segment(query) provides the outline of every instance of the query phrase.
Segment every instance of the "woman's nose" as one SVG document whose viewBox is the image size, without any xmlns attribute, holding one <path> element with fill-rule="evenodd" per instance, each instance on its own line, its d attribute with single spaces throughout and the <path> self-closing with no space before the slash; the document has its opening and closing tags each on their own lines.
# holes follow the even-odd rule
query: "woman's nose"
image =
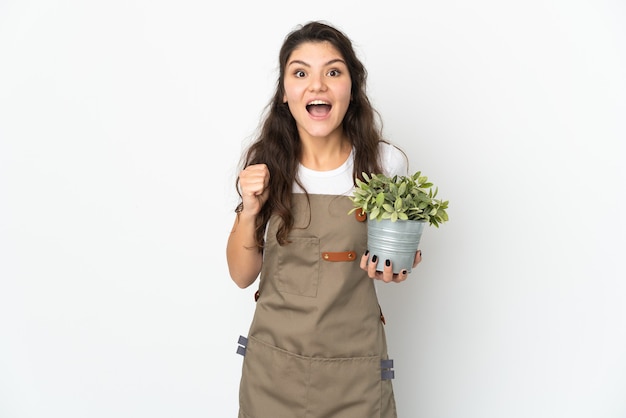
<svg viewBox="0 0 626 418">
<path fill-rule="evenodd" d="M 327 88 L 326 87 L 325 81 L 323 75 L 312 75 L 310 78 L 309 90 L 312 91 L 323 91 Z"/>
</svg>

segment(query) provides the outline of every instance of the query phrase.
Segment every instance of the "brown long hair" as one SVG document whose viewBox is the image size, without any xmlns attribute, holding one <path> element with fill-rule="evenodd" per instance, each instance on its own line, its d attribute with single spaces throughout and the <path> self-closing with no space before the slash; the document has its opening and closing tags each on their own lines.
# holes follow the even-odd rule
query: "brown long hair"
<svg viewBox="0 0 626 418">
<path fill-rule="evenodd" d="M 294 219 L 291 210 L 293 185 L 294 181 L 304 189 L 297 177 L 301 146 L 295 121 L 283 99 L 284 95 L 284 79 L 287 62 L 292 52 L 304 42 L 329 42 L 338 50 L 346 62 L 352 81 L 351 92 L 352 98 L 343 121 L 343 131 L 355 150 L 353 178 L 362 178 L 362 172 L 381 172 L 381 165 L 379 159 L 379 143 L 382 139 L 382 121 L 371 103 L 366 92 L 367 71 L 362 63 L 357 57 L 350 39 L 339 30 L 325 23 L 312 21 L 294 30 L 286 36 L 279 53 L 279 74 L 275 94 L 267 106 L 264 119 L 260 125 L 259 133 L 242 158 L 242 167 L 262 163 L 267 165 L 270 173 L 269 198 L 257 216 L 255 239 L 260 251 L 264 244 L 265 227 L 271 216 L 276 213 L 283 221 L 277 232 L 276 238 L 281 245 L 287 242 L 287 237 L 293 226 Z M 241 201 L 235 210 L 239 212 L 242 208 Z"/>
</svg>

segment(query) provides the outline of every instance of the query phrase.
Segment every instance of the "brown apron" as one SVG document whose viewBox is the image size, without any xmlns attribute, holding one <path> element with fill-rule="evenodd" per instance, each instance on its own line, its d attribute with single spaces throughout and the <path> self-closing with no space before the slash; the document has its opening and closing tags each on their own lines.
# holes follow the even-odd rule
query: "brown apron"
<svg viewBox="0 0 626 418">
<path fill-rule="evenodd" d="M 240 392 L 239 418 L 396 418 L 396 409 L 391 380 L 393 376 L 392 361 L 388 359 L 382 317 L 373 282 L 359 266 L 359 259 L 366 249 L 367 225 L 349 214 L 352 204 L 348 197 L 332 195 L 310 195 L 310 206 L 304 194 L 294 194 L 295 225 L 289 237 L 290 243 L 280 247 L 275 238 L 278 218 L 272 218 L 269 225 L 255 313 L 247 338 L 240 337 L 239 353 L 244 355 Z"/>
</svg>

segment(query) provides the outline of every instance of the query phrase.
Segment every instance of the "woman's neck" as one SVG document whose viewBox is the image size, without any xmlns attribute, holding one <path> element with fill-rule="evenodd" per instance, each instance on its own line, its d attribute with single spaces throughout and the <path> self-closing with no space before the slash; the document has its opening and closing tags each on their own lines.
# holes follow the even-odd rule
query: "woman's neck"
<svg viewBox="0 0 626 418">
<path fill-rule="evenodd" d="M 346 139 L 341 137 L 334 140 L 330 138 L 313 138 L 302 141 L 302 152 L 300 158 L 300 163 L 306 168 L 317 171 L 327 171 L 335 169 L 341 166 L 348 158 L 352 148 L 350 142 Z"/>
</svg>

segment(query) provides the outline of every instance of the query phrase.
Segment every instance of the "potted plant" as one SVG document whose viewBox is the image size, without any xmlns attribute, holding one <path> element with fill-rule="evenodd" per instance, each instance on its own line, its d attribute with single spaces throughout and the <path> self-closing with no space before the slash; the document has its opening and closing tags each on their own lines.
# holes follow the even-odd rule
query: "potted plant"
<svg viewBox="0 0 626 418">
<path fill-rule="evenodd" d="M 349 213 L 359 211 L 367 216 L 368 228 L 368 249 L 371 256 L 378 255 L 377 271 L 383 271 L 385 260 L 391 259 L 394 274 L 404 269 L 410 272 L 425 224 L 436 227 L 448 221 L 448 202 L 437 198 L 438 188 L 433 188 L 433 184 L 428 182 L 428 178 L 419 171 L 410 176 L 397 176 L 390 177 L 380 174 L 372 174 L 362 173 L 364 181 L 356 178 L 356 186 L 350 198 L 355 206 Z"/>
</svg>

